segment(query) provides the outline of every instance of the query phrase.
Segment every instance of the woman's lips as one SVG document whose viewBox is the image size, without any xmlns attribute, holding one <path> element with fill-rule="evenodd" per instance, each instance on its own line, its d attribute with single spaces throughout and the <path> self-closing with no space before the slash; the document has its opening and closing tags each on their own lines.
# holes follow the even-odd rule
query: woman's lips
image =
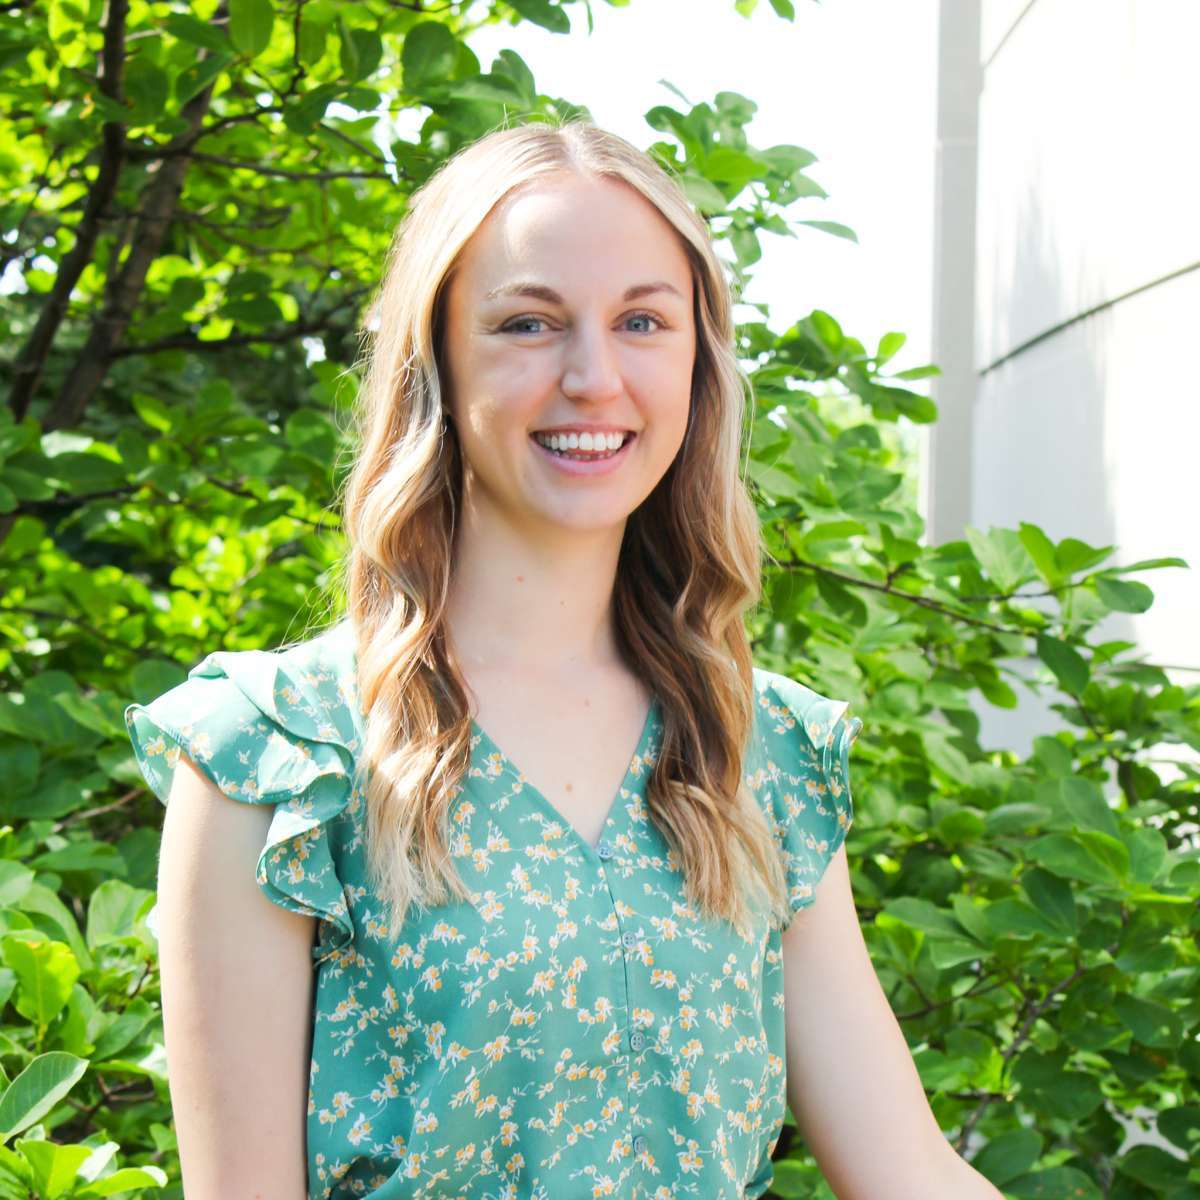
<svg viewBox="0 0 1200 1200">
<path fill-rule="evenodd" d="M 552 467 L 567 475 L 578 476 L 590 476 L 607 475 L 616 470 L 628 457 L 636 440 L 637 435 L 632 433 L 627 436 L 620 449 L 611 456 L 590 461 L 568 458 L 557 454 L 543 446 L 531 433 L 530 438 L 540 456 Z"/>
</svg>

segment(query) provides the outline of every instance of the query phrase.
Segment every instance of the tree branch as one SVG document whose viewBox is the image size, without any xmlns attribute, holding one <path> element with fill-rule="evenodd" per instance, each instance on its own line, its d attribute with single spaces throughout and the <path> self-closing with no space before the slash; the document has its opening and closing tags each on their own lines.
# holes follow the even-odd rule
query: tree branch
<svg viewBox="0 0 1200 1200">
<path fill-rule="evenodd" d="M 248 111 L 229 114 L 182 137 L 173 139 L 169 144 L 128 144 L 127 156 L 130 161 L 153 162 L 171 157 L 191 154 L 194 145 L 202 139 L 233 125 L 255 122 L 262 116 L 282 113 L 282 107 L 271 105 Z"/>
<path fill-rule="evenodd" d="M 307 181 L 321 181 L 345 178 L 354 178 L 377 179 L 389 182 L 394 182 L 392 175 L 381 171 L 322 171 L 306 172 L 270 166 L 259 163 L 231 159 L 202 152 L 193 152 L 192 158 L 236 169 L 247 170 L 257 174 Z"/>
<path fill-rule="evenodd" d="M 108 121 L 103 124 L 99 169 L 95 182 L 91 187 L 72 249 L 62 260 L 52 288 L 33 328 L 13 363 L 10 405 L 15 421 L 21 422 L 27 413 L 51 346 L 65 316 L 72 291 L 92 257 L 101 228 L 100 216 L 108 207 L 115 194 L 124 159 L 125 133 L 122 122 Z M 122 101 L 125 31 L 129 0 L 109 0 L 105 26 L 98 88 L 107 97 L 118 104 Z"/>
<path fill-rule="evenodd" d="M 334 322 L 330 319 L 337 310 L 347 307 L 356 298 L 369 290 L 365 287 L 353 290 L 325 313 L 295 322 L 279 330 L 233 334 L 224 338 L 205 340 L 190 334 L 180 334 L 145 343 L 122 346 L 114 349 L 113 358 L 149 354 L 181 349 L 196 352 L 222 352 L 234 347 L 258 344 L 283 344 L 311 334 L 327 331 L 344 333 L 353 328 L 353 322 L 347 323 Z"/>
<path fill-rule="evenodd" d="M 791 545 L 786 527 L 779 522 L 774 522 L 774 527 L 778 530 L 791 554 L 782 564 L 789 568 L 810 570 L 851 585 L 881 592 L 972 625 L 998 633 L 1026 636 L 1027 631 L 1005 627 L 970 615 L 923 596 L 898 590 L 888 584 L 849 575 L 825 566 L 799 558 Z"/>
<path fill-rule="evenodd" d="M 102 382 L 142 292 L 150 266 L 161 250 L 169 223 L 177 207 L 189 161 L 185 154 L 165 160 L 153 177 L 139 211 L 131 249 L 114 281 L 107 288 L 103 307 L 93 320 L 89 336 L 44 423 L 45 432 L 76 425 Z M 206 115 L 216 79 L 185 103 L 180 114 L 187 126 L 180 139 L 192 138 Z M 227 0 L 222 0 L 214 17 L 224 16 Z M 126 0 L 109 0 L 115 4 Z"/>
<path fill-rule="evenodd" d="M 7 249 L 0 251 L 0 276 L 4 275 L 10 263 L 27 255 L 31 250 L 37 251 L 37 244 L 22 248 L 20 242 L 29 221 L 33 214 L 42 192 L 49 184 L 49 169 L 62 147 L 56 145 L 51 147 L 44 169 L 32 182 L 34 186 L 33 195 L 27 207 L 14 228 L 12 241 L 9 245 L 10 253 Z"/>
</svg>

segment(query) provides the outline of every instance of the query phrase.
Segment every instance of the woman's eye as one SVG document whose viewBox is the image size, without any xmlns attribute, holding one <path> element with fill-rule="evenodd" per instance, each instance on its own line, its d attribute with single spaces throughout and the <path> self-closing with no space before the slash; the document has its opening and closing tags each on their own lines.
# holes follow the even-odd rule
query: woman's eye
<svg viewBox="0 0 1200 1200">
<path fill-rule="evenodd" d="M 541 332 L 538 330 L 520 329 L 519 326 L 533 324 L 542 324 L 544 319 L 536 316 L 529 315 L 514 318 L 501 327 L 501 332 Z M 630 313 L 625 319 L 626 322 L 636 320 L 653 322 L 656 327 L 664 329 L 665 325 L 655 314 L 647 312 Z M 645 332 L 654 332 L 651 328 Z"/>
<path fill-rule="evenodd" d="M 531 316 L 524 316 L 515 318 L 501 327 L 501 332 L 518 332 L 516 326 L 524 324 L 532 323 L 536 324 L 541 322 L 542 318 Z"/>
<path fill-rule="evenodd" d="M 664 323 L 655 315 L 648 312 L 631 313 L 627 320 L 646 320 L 654 323 L 660 328 L 664 328 Z"/>
</svg>

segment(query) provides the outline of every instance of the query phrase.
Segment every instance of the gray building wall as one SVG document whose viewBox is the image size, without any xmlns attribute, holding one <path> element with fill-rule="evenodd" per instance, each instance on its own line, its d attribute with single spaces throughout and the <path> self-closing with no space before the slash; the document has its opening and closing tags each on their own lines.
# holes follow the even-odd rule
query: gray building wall
<svg viewBox="0 0 1200 1200">
<path fill-rule="evenodd" d="M 1116 549 L 1107 566 L 1177 555 L 1195 569 L 1168 569 L 1129 576 L 1151 585 L 1157 600 L 1144 614 L 1114 614 L 1099 626 L 1093 640 L 1125 639 L 1182 685 L 1200 681 L 1200 510 L 1193 487 L 1200 447 L 1200 391 L 1190 352 L 1200 305 L 1200 156 L 1195 152 L 1200 80 L 1193 55 L 1200 42 L 1200 5 L 1190 0 L 941 0 L 933 354 L 945 372 L 931 389 L 942 415 L 930 436 L 925 491 L 931 541 L 961 537 L 964 527 L 1040 525 L 1055 542 L 1069 536 Z M 984 743 L 1028 752 L 1033 735 L 1062 727 L 1057 714 L 1019 688 L 1021 705 L 1008 712 L 978 701 Z M 1171 747 L 1172 757 L 1196 759 L 1184 749 Z"/>
</svg>

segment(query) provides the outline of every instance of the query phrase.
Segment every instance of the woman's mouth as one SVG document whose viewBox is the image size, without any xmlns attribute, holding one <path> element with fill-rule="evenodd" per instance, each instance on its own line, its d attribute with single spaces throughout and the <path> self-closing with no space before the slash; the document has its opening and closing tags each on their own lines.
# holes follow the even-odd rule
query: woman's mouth
<svg viewBox="0 0 1200 1200">
<path fill-rule="evenodd" d="M 614 448 L 610 444 L 615 438 L 605 439 L 601 449 L 586 450 L 578 446 L 571 448 L 564 444 L 555 449 L 551 444 L 551 437 L 543 434 L 530 434 L 531 439 L 535 444 L 540 455 L 560 471 L 573 475 L 587 475 L 606 474 L 615 469 L 628 457 L 637 435 L 630 431 L 623 433 L 620 444 Z M 555 439 L 565 443 L 565 435 Z"/>
</svg>

